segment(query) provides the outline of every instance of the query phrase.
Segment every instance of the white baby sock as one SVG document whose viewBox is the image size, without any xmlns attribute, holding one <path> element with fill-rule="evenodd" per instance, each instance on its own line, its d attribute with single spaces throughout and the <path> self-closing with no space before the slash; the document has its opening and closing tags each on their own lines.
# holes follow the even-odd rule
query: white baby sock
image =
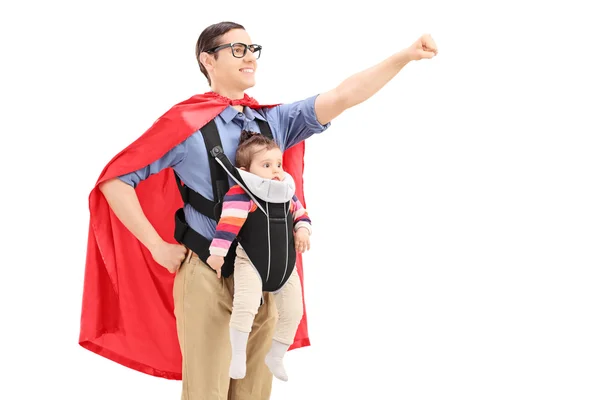
<svg viewBox="0 0 600 400">
<path fill-rule="evenodd" d="M 236 379 L 241 379 L 245 377 L 246 373 L 246 352 L 249 333 L 240 331 L 234 328 L 230 328 L 230 338 L 232 354 L 229 373 L 231 378 Z"/>
<path fill-rule="evenodd" d="M 265 359 L 266 364 L 274 376 L 279 379 L 283 381 L 287 381 L 288 379 L 283 363 L 283 358 L 289 347 L 289 345 L 273 340 L 271 348 Z"/>
</svg>

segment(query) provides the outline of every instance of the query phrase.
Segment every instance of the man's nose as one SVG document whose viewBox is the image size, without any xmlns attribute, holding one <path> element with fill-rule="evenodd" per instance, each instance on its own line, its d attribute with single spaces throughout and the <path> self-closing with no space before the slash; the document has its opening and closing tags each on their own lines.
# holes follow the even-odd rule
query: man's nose
<svg viewBox="0 0 600 400">
<path fill-rule="evenodd" d="M 246 61 L 256 61 L 256 55 L 248 49 L 244 57 L 242 58 Z"/>
</svg>

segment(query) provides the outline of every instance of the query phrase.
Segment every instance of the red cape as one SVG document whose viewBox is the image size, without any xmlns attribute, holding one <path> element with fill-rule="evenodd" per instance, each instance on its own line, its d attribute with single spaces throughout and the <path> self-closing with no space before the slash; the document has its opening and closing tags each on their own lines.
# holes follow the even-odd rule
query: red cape
<svg viewBox="0 0 600 400">
<path fill-rule="evenodd" d="M 181 353 L 177 337 L 172 290 L 175 276 L 154 261 L 150 253 L 115 216 L 98 186 L 102 182 L 138 169 L 156 160 L 214 118 L 229 105 L 242 104 L 256 109 L 275 105 L 260 105 L 247 94 L 242 100 L 231 100 L 212 92 L 194 96 L 174 106 L 157 120 L 146 132 L 118 154 L 106 165 L 89 196 L 90 222 L 84 280 L 79 343 L 85 349 L 137 371 L 163 378 L 181 380 Z M 171 167 L 142 181 L 135 190 L 146 216 L 165 241 L 174 243 L 174 213 L 183 205 Z M 305 204 L 303 189 L 304 141 L 284 152 L 284 168 L 295 180 L 297 197 Z M 310 345 L 305 312 L 298 330 L 291 349 Z M 297 268 L 303 288 L 302 258 L 298 253 Z"/>
</svg>

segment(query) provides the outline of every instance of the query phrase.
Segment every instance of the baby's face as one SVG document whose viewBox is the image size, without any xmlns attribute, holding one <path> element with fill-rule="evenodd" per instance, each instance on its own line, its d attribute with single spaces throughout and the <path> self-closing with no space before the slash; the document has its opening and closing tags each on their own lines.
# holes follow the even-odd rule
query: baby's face
<svg viewBox="0 0 600 400">
<path fill-rule="evenodd" d="M 256 153 L 255 154 L 249 169 L 249 172 L 259 176 L 260 178 L 271 179 L 281 181 L 284 179 L 284 172 L 282 166 L 282 151 L 278 148 L 274 148 L 269 150 L 263 149 Z"/>
</svg>

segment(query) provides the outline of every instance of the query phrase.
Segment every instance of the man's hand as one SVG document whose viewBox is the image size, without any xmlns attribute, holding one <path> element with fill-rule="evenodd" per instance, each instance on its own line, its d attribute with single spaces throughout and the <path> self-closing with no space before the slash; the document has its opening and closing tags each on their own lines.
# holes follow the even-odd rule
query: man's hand
<svg viewBox="0 0 600 400">
<path fill-rule="evenodd" d="M 430 59 L 437 55 L 438 51 L 437 46 L 432 38 L 429 34 L 424 34 L 415 42 L 405 50 L 410 60 L 414 60 L 415 61 L 423 59 Z"/>
<path fill-rule="evenodd" d="M 220 256 L 212 255 L 207 259 L 207 264 L 213 269 L 217 272 L 217 277 L 221 279 L 221 270 L 222 266 L 224 263 L 224 257 Z"/>
<path fill-rule="evenodd" d="M 294 233 L 295 245 L 296 251 L 302 253 L 310 249 L 310 242 L 309 233 L 308 229 L 304 228 L 305 227 L 301 227 L 296 231 Z"/>
<path fill-rule="evenodd" d="M 170 273 L 175 273 L 185 259 L 187 251 L 185 246 L 178 244 L 172 244 L 164 241 L 150 249 L 153 259 L 159 264 L 167 269 Z"/>
</svg>

